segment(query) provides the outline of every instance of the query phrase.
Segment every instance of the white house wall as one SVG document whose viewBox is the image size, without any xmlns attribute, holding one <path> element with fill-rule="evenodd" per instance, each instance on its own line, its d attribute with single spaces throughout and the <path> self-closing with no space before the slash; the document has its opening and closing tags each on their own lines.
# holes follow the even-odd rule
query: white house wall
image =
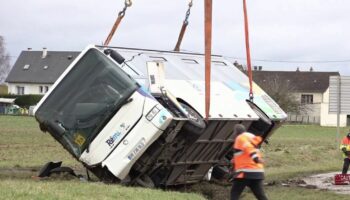
<svg viewBox="0 0 350 200">
<path fill-rule="evenodd" d="M 24 87 L 24 95 L 33 94 L 38 95 L 42 95 L 46 93 L 46 88 L 44 87 L 50 88 L 51 84 L 37 84 L 19 83 L 8 83 L 8 90 L 9 94 L 17 94 L 17 88 L 20 87 Z M 41 93 L 40 91 L 40 85 L 43 89 Z"/>
<path fill-rule="evenodd" d="M 322 126 L 329 126 L 333 127 L 337 126 L 337 115 L 335 114 L 329 114 L 329 89 L 327 89 L 325 93 L 296 93 L 294 94 L 296 98 L 300 103 L 301 101 L 301 96 L 302 94 L 309 95 L 313 95 L 313 104 L 306 104 L 306 111 L 303 113 L 298 115 L 291 113 L 289 115 L 289 120 L 292 121 L 300 121 L 307 122 L 311 121 L 319 123 Z M 343 127 L 347 126 L 347 115 L 341 113 L 340 118 L 340 126 Z"/>
<path fill-rule="evenodd" d="M 296 96 L 298 101 L 301 102 L 301 95 L 313 95 L 313 103 L 322 103 L 323 101 L 323 94 L 321 93 L 295 93 Z"/>
<path fill-rule="evenodd" d="M 329 87 L 324 94 L 323 97 L 323 102 L 321 105 L 321 114 L 320 125 L 323 126 L 337 126 L 337 114 L 329 114 Z M 340 127 L 345 127 L 347 124 L 347 115 L 343 114 L 341 114 L 340 117 Z"/>
<path fill-rule="evenodd" d="M 301 115 L 305 115 L 303 116 L 319 117 L 321 114 L 321 104 L 323 101 L 323 94 L 321 93 L 295 93 L 296 99 L 299 101 L 297 102 L 301 102 L 301 95 L 313 95 L 313 104 L 306 104 L 305 107 L 306 112 Z"/>
</svg>

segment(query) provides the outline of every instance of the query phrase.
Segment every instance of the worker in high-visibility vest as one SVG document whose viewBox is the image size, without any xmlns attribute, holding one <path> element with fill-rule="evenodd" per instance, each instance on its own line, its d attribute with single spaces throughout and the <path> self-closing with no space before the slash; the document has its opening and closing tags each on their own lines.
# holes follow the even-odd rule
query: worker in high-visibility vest
<svg viewBox="0 0 350 200">
<path fill-rule="evenodd" d="M 350 131 L 342 140 L 340 147 L 340 148 L 342 151 L 344 160 L 342 174 L 347 174 L 348 168 L 349 170 L 350 158 Z"/>
<path fill-rule="evenodd" d="M 233 181 L 231 192 L 231 200 L 238 200 L 245 187 L 248 186 L 258 200 L 267 200 L 263 187 L 264 172 L 262 155 L 259 149 L 259 147 L 262 141 L 262 138 L 246 131 L 245 127 L 241 124 L 237 124 L 234 128 L 235 133 L 236 137 L 233 147 L 234 151 L 234 155 L 231 161 L 234 167 L 235 175 Z"/>
</svg>

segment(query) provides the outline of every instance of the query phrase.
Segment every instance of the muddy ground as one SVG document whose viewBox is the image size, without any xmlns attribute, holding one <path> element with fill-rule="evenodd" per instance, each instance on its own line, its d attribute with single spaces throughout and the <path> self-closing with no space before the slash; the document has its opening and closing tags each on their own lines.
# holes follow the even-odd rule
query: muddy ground
<svg viewBox="0 0 350 200">
<path fill-rule="evenodd" d="M 339 172 L 330 172 L 332 173 L 327 173 L 314 175 L 304 178 L 303 181 L 306 182 L 299 185 L 303 187 L 309 187 L 324 190 L 334 191 L 335 193 L 344 194 L 350 194 L 350 185 L 334 185 L 334 176 L 337 174 L 339 174 Z"/>
<path fill-rule="evenodd" d="M 333 172 L 327 173 L 314 175 L 300 179 L 295 179 L 282 182 L 267 182 L 266 187 L 280 186 L 291 187 L 301 187 L 309 189 L 313 189 L 333 191 L 340 194 L 350 194 L 350 185 L 334 185 L 334 175 L 340 172 Z M 171 190 L 179 190 L 185 192 L 190 192 L 199 193 L 206 197 L 209 200 L 220 200 L 227 199 L 229 196 L 231 185 L 231 183 L 222 181 L 212 181 L 210 182 L 204 181 L 199 184 L 188 185 L 176 188 L 165 188 Z M 0 168 L 0 178 L 28 179 L 30 179 L 34 176 L 38 174 L 40 168 Z M 51 179 L 65 179 L 63 180 L 76 179 L 68 175 L 61 176 L 55 176 Z M 83 171 L 79 171 L 79 174 L 83 174 Z"/>
</svg>

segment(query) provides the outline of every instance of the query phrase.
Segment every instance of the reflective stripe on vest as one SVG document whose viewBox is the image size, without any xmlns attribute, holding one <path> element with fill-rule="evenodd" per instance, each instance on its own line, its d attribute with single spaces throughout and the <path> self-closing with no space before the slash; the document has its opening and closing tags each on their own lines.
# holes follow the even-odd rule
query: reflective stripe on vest
<svg viewBox="0 0 350 200">
<path fill-rule="evenodd" d="M 244 169 L 236 169 L 236 172 L 264 172 L 264 169 L 246 169 L 242 168 Z"/>
<path fill-rule="evenodd" d="M 234 156 L 239 156 L 243 154 L 243 151 L 239 151 L 239 152 L 234 153 Z"/>
</svg>

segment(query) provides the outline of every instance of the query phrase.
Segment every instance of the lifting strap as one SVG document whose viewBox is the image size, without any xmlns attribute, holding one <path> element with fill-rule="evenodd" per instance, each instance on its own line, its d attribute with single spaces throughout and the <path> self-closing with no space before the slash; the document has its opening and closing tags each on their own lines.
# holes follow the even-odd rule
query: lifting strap
<svg viewBox="0 0 350 200">
<path fill-rule="evenodd" d="M 247 8 L 246 4 L 246 0 L 243 0 L 244 19 L 245 36 L 246 52 L 247 61 L 248 73 L 250 89 L 249 94 L 249 100 L 252 101 L 253 101 L 254 98 L 253 93 L 252 75 L 251 62 L 250 52 L 249 39 L 248 19 Z"/>
<path fill-rule="evenodd" d="M 188 23 L 188 19 L 190 15 L 191 8 L 193 5 L 193 0 L 190 0 L 186 14 L 185 19 L 183 22 L 183 24 L 179 34 L 178 39 L 176 45 L 174 49 L 174 51 L 180 51 L 180 48 L 184 34 L 186 30 L 187 26 L 189 22 Z"/>
<path fill-rule="evenodd" d="M 210 91 L 211 71 L 211 53 L 212 33 L 212 0 L 205 0 L 205 111 L 206 117 L 205 115 L 206 120 L 208 120 L 210 108 Z"/>
<path fill-rule="evenodd" d="M 110 45 L 109 44 L 115 32 L 123 18 L 124 18 L 126 10 L 128 10 L 126 9 L 132 5 L 132 1 L 130 0 L 125 0 L 125 2 L 123 10 L 118 13 L 118 16 L 108 36 L 104 43 L 104 46 Z"/>
</svg>

